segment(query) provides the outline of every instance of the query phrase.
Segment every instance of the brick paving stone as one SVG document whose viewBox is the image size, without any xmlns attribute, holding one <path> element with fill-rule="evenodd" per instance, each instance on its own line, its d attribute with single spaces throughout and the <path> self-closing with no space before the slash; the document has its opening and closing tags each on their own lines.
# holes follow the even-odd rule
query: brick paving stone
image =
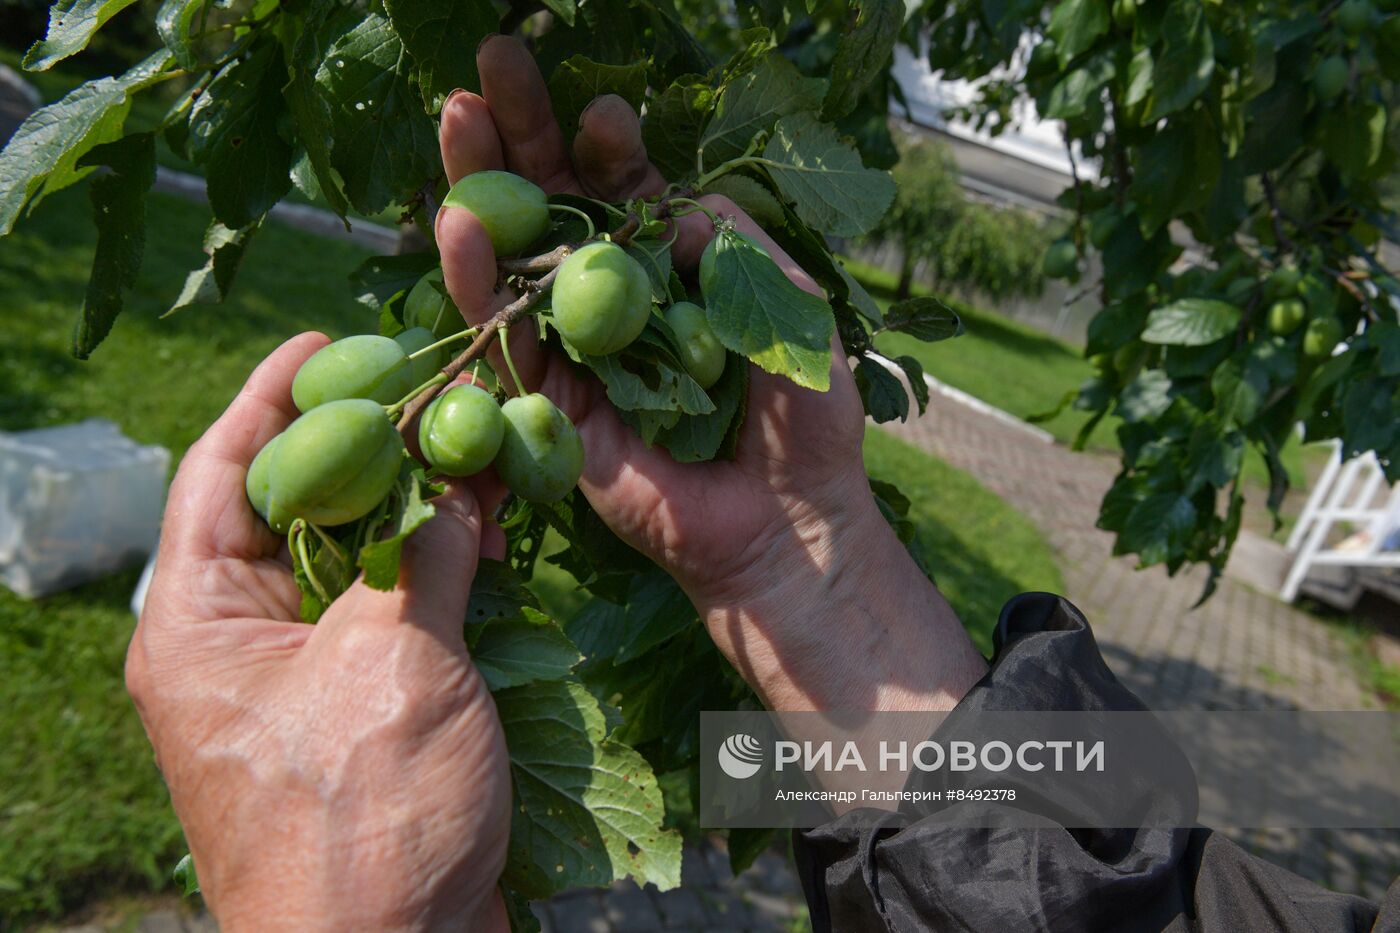
<svg viewBox="0 0 1400 933">
<path fill-rule="evenodd" d="M 599 893 L 590 891 L 586 896 L 579 896 L 572 892 L 561 899 L 557 898 L 549 904 L 548 913 L 552 921 L 551 928 L 558 933 L 612 933 L 604 905 L 604 899 Z"/>
<path fill-rule="evenodd" d="M 149 913 L 140 919 L 136 928 L 139 933 L 185 933 L 185 926 L 179 914 L 173 910 L 157 910 Z"/>
<path fill-rule="evenodd" d="M 665 892 L 657 892 L 653 894 L 653 900 L 663 922 L 663 927 L 668 930 L 689 929 L 699 929 L 711 922 L 711 917 L 701 896 L 695 889 L 683 887 Z"/>
<path fill-rule="evenodd" d="M 614 885 L 604 897 L 603 902 L 605 915 L 614 933 L 648 933 L 662 928 L 662 919 L 650 897 L 637 885 L 630 883 L 620 883 Z"/>
</svg>

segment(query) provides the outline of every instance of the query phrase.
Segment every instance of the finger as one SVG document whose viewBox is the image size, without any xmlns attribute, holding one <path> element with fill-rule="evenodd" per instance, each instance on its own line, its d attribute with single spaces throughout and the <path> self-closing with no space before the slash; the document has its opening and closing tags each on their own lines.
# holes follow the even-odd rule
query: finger
<svg viewBox="0 0 1400 933">
<path fill-rule="evenodd" d="M 506 164 L 499 135 L 490 110 L 484 98 L 468 91 L 456 91 L 444 102 L 440 123 L 440 147 L 444 168 L 449 185 L 454 184 L 462 177 L 480 171 L 504 169 Z"/>
<path fill-rule="evenodd" d="M 408 538 L 402 552 L 398 585 L 388 592 L 371 589 L 360 580 L 353 584 L 318 624 L 317 633 L 325 632 L 324 638 L 333 638 L 355 625 L 416 624 L 443 638 L 447 644 L 462 644 L 462 626 L 472 582 L 475 575 L 481 539 L 482 515 L 476 499 L 463 484 L 453 483 L 445 494 L 431 501 L 437 514 Z"/>
<path fill-rule="evenodd" d="M 273 555 L 280 539 L 257 517 L 246 497 L 245 480 L 248 466 L 261 448 L 299 415 L 291 399 L 291 383 L 302 363 L 330 340 L 320 333 L 304 333 L 284 343 L 257 367 L 237 397 L 186 455 L 171 487 L 162 529 L 161 560 L 202 560 L 218 557 L 254 558 Z"/>
<path fill-rule="evenodd" d="M 560 129 L 553 113 L 547 88 L 533 57 L 522 43 L 510 36 L 494 35 L 483 40 L 477 51 L 477 62 L 484 96 L 500 138 L 507 168 L 539 185 L 551 193 L 577 189 L 577 184 Z"/>
<path fill-rule="evenodd" d="M 768 251 L 774 261 L 789 279 L 801 289 L 815 295 L 824 296 L 823 290 L 758 224 L 729 198 L 719 195 L 705 195 L 697 200 L 722 218 L 734 220 L 736 229 L 750 236 Z M 698 264 L 701 254 L 715 236 L 714 225 L 703 212 L 696 211 L 677 220 L 677 238 L 672 250 L 673 261 L 678 271 L 685 272 L 693 271 Z"/>
<path fill-rule="evenodd" d="M 665 180 L 649 160 L 642 137 L 640 121 L 630 104 L 618 95 L 610 94 L 596 98 L 580 115 L 580 130 L 574 142 L 575 165 L 579 180 L 586 193 L 602 200 L 619 201 L 632 197 L 659 195 L 665 188 Z"/>
<path fill-rule="evenodd" d="M 438 213 L 435 230 L 446 285 L 453 300 L 468 324 L 482 324 L 517 297 L 507 288 L 497 289 L 495 255 L 486 229 L 474 215 L 462 208 L 443 208 Z M 544 351 L 539 345 L 533 320 L 518 323 L 509 334 L 511 357 L 527 391 L 540 384 L 547 364 Z M 487 358 L 498 375 L 511 389 L 511 379 L 498 345 L 494 344 Z"/>
</svg>

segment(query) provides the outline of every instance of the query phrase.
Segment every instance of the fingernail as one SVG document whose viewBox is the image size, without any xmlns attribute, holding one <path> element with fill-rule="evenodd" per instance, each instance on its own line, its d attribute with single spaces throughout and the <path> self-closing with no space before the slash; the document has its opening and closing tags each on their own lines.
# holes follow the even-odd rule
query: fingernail
<svg viewBox="0 0 1400 933">
<path fill-rule="evenodd" d="M 476 48 L 476 55 L 480 56 L 482 50 L 487 43 L 494 39 L 501 37 L 501 33 L 489 33 L 480 40 Z"/>
<path fill-rule="evenodd" d="M 452 90 L 446 97 L 443 103 L 443 110 L 451 103 L 453 99 L 459 95 L 466 93 L 466 89 L 458 87 Z"/>
</svg>

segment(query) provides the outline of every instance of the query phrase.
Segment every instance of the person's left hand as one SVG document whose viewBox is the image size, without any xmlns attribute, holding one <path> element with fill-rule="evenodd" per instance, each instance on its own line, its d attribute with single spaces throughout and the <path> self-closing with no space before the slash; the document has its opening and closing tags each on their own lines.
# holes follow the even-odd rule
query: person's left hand
<svg viewBox="0 0 1400 933">
<path fill-rule="evenodd" d="M 482 516 L 473 494 L 461 487 L 434 501 L 438 513 L 405 547 L 400 586 L 387 594 L 355 583 L 313 627 L 298 621 L 299 594 L 276 537 L 258 518 L 246 499 L 243 479 L 255 453 L 296 416 L 289 389 L 298 366 L 328 341 L 319 334 L 304 334 L 286 343 L 259 367 L 227 411 L 185 457 L 171 490 L 156 573 L 127 658 L 127 682 L 151 741 L 191 849 L 202 890 L 223 929 L 392 929 L 434 927 L 505 929 L 504 905 L 497 888 L 508 839 L 510 790 L 506 751 L 495 707 L 464 646 L 462 625 L 479 549 Z"/>
</svg>

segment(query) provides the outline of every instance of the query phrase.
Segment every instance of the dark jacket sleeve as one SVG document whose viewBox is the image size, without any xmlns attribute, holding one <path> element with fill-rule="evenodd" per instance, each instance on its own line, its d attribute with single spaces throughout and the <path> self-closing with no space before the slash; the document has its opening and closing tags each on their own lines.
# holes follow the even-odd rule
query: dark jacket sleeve
<svg viewBox="0 0 1400 933">
<path fill-rule="evenodd" d="M 1253 856 L 1210 829 L 1069 830 L 1050 824 L 1038 829 L 985 829 L 954 825 L 935 816 L 918 819 L 893 812 L 873 822 L 868 814 L 852 814 L 816 829 L 793 834 L 796 860 L 815 933 L 865 931 L 1181 931 L 1355 931 L 1400 929 L 1400 880 L 1390 887 L 1383 905 L 1327 890 Z M 998 623 L 991 671 L 960 703 L 958 710 L 1142 710 L 1144 705 L 1108 671 L 1085 617 L 1064 599 L 1045 594 L 1027 594 L 1008 603 Z"/>
</svg>

